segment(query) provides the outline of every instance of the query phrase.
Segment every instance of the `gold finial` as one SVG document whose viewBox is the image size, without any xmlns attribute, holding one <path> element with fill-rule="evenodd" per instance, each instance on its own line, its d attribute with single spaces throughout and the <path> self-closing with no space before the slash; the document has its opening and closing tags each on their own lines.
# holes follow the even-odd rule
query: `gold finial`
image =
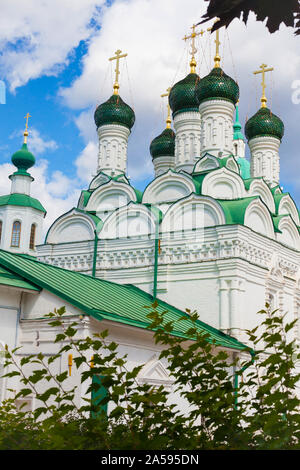
<svg viewBox="0 0 300 470">
<path fill-rule="evenodd" d="M 68 356 L 68 364 L 69 376 L 71 376 L 72 367 L 73 363 L 73 356 L 74 355 L 70 354 Z"/>
<path fill-rule="evenodd" d="M 31 118 L 31 116 L 28 112 L 25 117 L 26 121 L 24 135 L 23 133 L 24 137 L 24 143 L 27 144 L 27 138 L 29 134 L 28 133 L 28 120 L 30 116 Z"/>
<path fill-rule="evenodd" d="M 221 43 L 220 44 L 219 35 L 219 29 L 217 29 L 216 32 L 216 38 L 214 42 L 215 42 L 216 46 L 216 53 L 214 59 L 215 64 L 214 67 L 216 68 L 220 67 L 220 62 L 221 58 L 219 52 L 219 47 Z M 219 18 L 216 18 L 214 22 L 214 25 L 218 20 L 219 22 Z M 212 29 L 212 27 L 211 27 L 207 29 L 207 31 L 211 31 Z"/>
<path fill-rule="evenodd" d="M 197 51 L 196 47 L 195 46 L 195 40 L 196 36 L 203 35 L 205 31 L 203 30 L 200 31 L 196 33 L 196 25 L 191 26 L 192 32 L 190 36 L 186 36 L 182 39 L 186 41 L 189 39 L 191 39 L 191 51 L 190 53 L 192 57 L 191 58 L 190 65 L 191 69 L 190 73 L 196 73 L 196 66 L 197 64 L 195 59 L 195 55 Z"/>
<path fill-rule="evenodd" d="M 273 71 L 274 69 L 273 67 L 267 68 L 266 69 L 267 65 L 266 64 L 262 64 L 260 67 L 261 70 L 254 71 L 253 74 L 257 74 L 261 73 L 262 75 L 262 84 L 261 82 L 262 88 L 262 89 L 261 107 L 265 109 L 266 105 L 267 99 L 265 95 L 265 90 L 266 86 L 265 79 L 265 73 L 269 71 Z"/>
<path fill-rule="evenodd" d="M 115 78 L 115 82 L 113 87 L 115 96 L 116 95 L 118 95 L 119 86 L 119 82 L 118 81 L 120 72 L 119 67 L 119 63 L 120 59 L 126 57 L 127 55 L 127 53 L 123 54 L 121 54 L 122 50 L 118 50 L 115 52 L 116 56 L 114 57 L 109 58 L 109 61 L 116 60 Z"/>
<path fill-rule="evenodd" d="M 166 126 L 167 130 L 169 128 L 171 128 L 171 109 L 168 101 L 167 108 L 167 113 Z M 162 98 L 167 96 L 168 98 L 171 90 L 171 87 L 169 87 L 166 91 L 168 92 L 161 95 Z"/>
</svg>

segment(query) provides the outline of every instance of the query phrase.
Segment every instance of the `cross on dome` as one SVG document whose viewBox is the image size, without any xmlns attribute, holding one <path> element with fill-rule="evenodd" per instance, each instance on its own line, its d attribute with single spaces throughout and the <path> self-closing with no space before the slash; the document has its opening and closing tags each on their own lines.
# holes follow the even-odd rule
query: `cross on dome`
<svg viewBox="0 0 300 470">
<path fill-rule="evenodd" d="M 216 32 L 216 38 L 214 42 L 215 42 L 216 46 L 216 53 L 214 59 L 215 64 L 214 67 L 216 68 L 220 67 L 220 62 L 221 58 L 219 52 L 219 47 L 221 43 L 219 39 L 219 29 L 217 29 Z M 215 23 L 219 21 L 219 18 L 215 18 L 217 19 L 213 22 Z M 207 31 L 211 31 L 212 29 L 212 27 L 211 27 L 207 29 Z"/>
<path fill-rule="evenodd" d="M 128 54 L 127 53 L 123 54 L 122 55 L 122 51 L 118 49 L 115 53 L 116 55 L 113 57 L 109 58 L 109 62 L 110 61 L 116 60 L 115 78 L 115 82 L 113 87 L 115 96 L 116 95 L 118 95 L 119 85 L 119 77 L 120 73 L 119 64 L 121 58 L 125 58 Z"/>
<path fill-rule="evenodd" d="M 28 133 L 28 123 L 29 117 L 32 117 L 28 112 L 24 118 L 26 119 L 25 130 L 23 136 L 24 134 L 24 143 L 27 143 L 27 138 L 29 134 Z"/>
<path fill-rule="evenodd" d="M 168 99 L 167 106 L 167 115 L 166 124 L 166 128 L 171 128 L 171 109 L 169 104 L 169 100 Z M 161 94 L 162 99 L 163 98 L 165 97 L 169 97 L 169 96 L 171 89 L 171 87 L 169 87 L 166 91 L 168 92 Z"/>
<path fill-rule="evenodd" d="M 192 31 L 191 35 L 187 36 L 186 34 L 183 40 L 186 41 L 190 39 L 191 39 L 191 51 L 190 53 L 192 57 L 191 58 L 190 66 L 191 68 L 191 73 L 196 73 L 196 66 L 197 64 L 195 59 L 195 55 L 197 51 L 196 47 L 195 46 L 195 38 L 200 35 L 203 36 L 203 35 L 205 31 L 203 30 L 196 32 L 196 25 L 195 24 L 191 27 Z"/>
<path fill-rule="evenodd" d="M 266 86 L 265 79 L 265 73 L 269 71 L 273 71 L 275 69 L 272 67 L 267 68 L 267 66 L 266 64 L 262 64 L 260 67 L 261 70 L 254 71 L 253 74 L 262 74 L 262 83 L 261 81 L 262 89 L 261 107 L 266 109 L 266 105 L 267 99 L 265 95 L 265 90 Z"/>
</svg>

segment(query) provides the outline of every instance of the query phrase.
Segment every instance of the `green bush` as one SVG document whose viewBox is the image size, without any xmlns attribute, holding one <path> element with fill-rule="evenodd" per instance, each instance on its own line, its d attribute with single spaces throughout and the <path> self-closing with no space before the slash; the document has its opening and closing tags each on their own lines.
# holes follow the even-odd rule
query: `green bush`
<svg viewBox="0 0 300 470">
<path fill-rule="evenodd" d="M 297 352 L 295 341 L 287 340 L 287 334 L 295 325 L 295 321 L 287 324 L 284 317 L 267 307 L 259 313 L 263 316 L 260 329 L 256 328 L 247 332 L 252 347 L 245 350 L 245 361 L 230 363 L 228 355 L 224 351 L 218 350 L 207 334 L 200 334 L 195 327 L 188 328 L 184 338 L 175 336 L 170 333 L 176 329 L 173 323 L 165 324 L 164 315 L 158 315 L 156 301 L 148 315 L 156 342 L 163 347 L 160 357 L 167 360 L 169 373 L 174 382 L 174 388 L 189 404 L 191 412 L 187 416 L 168 400 L 170 392 L 162 388 L 139 383 L 137 377 L 143 365 L 128 371 L 126 356 L 119 355 L 117 343 L 108 341 L 108 331 L 83 339 L 76 339 L 78 324 L 74 322 L 70 324 L 63 307 L 49 315 L 52 327 L 61 327 L 61 333 L 56 336 L 56 342 L 61 345 L 58 353 L 48 358 L 41 353 L 16 359 L 16 350 L 6 352 L 7 377 L 17 376 L 24 387 L 11 399 L 4 401 L 0 407 L 0 449 L 83 449 L 154 450 L 223 449 L 299 449 L 299 400 L 296 394 L 296 387 L 300 377 L 295 366 L 300 357 Z M 82 384 L 89 381 L 84 406 L 76 406 L 75 399 L 76 387 L 67 387 L 68 369 L 56 375 L 50 370 L 63 354 L 71 352 Z M 39 405 L 32 413 L 17 408 L 15 400 L 30 396 L 38 400 Z M 192 313 L 189 318 L 195 324 L 198 315 Z M 107 414 L 107 402 L 113 403 L 112 410 Z M 94 356 L 91 365 L 91 351 Z"/>
</svg>

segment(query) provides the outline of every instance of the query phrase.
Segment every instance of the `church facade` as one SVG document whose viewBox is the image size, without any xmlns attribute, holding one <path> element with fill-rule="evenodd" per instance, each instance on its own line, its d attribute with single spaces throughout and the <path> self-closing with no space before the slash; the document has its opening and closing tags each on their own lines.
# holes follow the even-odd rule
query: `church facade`
<svg viewBox="0 0 300 470">
<path fill-rule="evenodd" d="M 132 186 L 126 175 L 127 159 L 127 140 L 135 118 L 133 110 L 119 96 L 117 83 L 112 96 L 95 110 L 95 122 L 99 139 L 99 148 L 97 173 L 87 189 L 83 190 L 77 206 L 57 219 L 48 231 L 44 244 L 37 246 L 37 256 L 41 261 L 123 284 L 132 284 L 180 308 L 196 310 L 202 320 L 244 341 L 243 329 L 256 326 L 257 312 L 268 302 L 275 308 L 289 312 L 291 319 L 298 318 L 300 310 L 300 258 L 299 213 L 292 196 L 281 189 L 279 175 L 280 143 L 284 133 L 284 123 L 266 106 L 265 85 L 260 108 L 246 123 L 244 137 L 238 114 L 239 86 L 220 68 L 220 56 L 216 54 L 215 65 L 209 74 L 201 79 L 195 72 L 195 60 L 192 56 L 190 73 L 169 90 L 169 105 L 172 112 L 174 131 L 171 127 L 171 117 L 169 112 L 166 127 L 151 143 L 150 149 L 156 176 L 142 193 Z M 246 138 L 251 152 L 250 163 L 245 156 Z M 259 68 L 265 82 L 266 65 Z"/>
<path fill-rule="evenodd" d="M 2 318 L 0 344 L 22 345 L 26 354 L 42 350 L 48 354 L 55 354 L 53 339 L 55 331 L 50 332 L 45 315 L 55 308 L 65 305 L 70 316 L 81 321 L 80 335 L 84 336 L 108 327 L 112 337 L 129 356 L 132 366 L 145 362 L 142 380 L 171 387 L 165 365 L 158 360 L 159 350 L 154 344 L 150 331 L 146 329 L 141 306 L 150 304 L 155 299 L 176 318 L 187 309 L 196 310 L 200 318 L 199 328 L 208 328 L 211 335 L 218 338 L 218 347 L 228 350 L 232 357 L 243 349 L 246 339 L 244 330 L 256 326 L 259 320 L 257 313 L 268 302 L 272 307 L 288 313 L 288 320 L 299 319 L 300 307 L 300 225 L 299 212 L 291 195 L 282 191 L 280 184 L 280 144 L 284 134 L 284 124 L 266 105 L 265 74 L 268 70 L 264 64 L 259 68 L 263 78 L 263 91 L 260 108 L 246 123 L 244 136 L 238 115 L 239 85 L 221 69 L 217 45 L 214 67 L 206 77 L 197 76 L 193 46 L 190 73 L 168 91 L 169 106 L 165 130 L 149 144 L 156 176 L 142 192 L 133 187 L 127 175 L 127 144 L 135 119 L 134 111 L 119 95 L 119 61 L 122 57 L 121 51 L 116 51 L 116 77 L 113 95 L 96 109 L 94 117 L 99 141 L 98 160 L 96 175 L 87 188 L 82 190 L 78 204 L 54 221 L 43 241 L 42 226 L 46 211 L 39 201 L 30 196 L 30 187 L 33 180 L 29 172 L 35 160 L 27 147 L 27 126 L 23 147 L 11 157 L 17 169 L 11 176 L 12 186 L 10 195 L 0 197 L 0 291 Z M 245 157 L 246 139 L 251 153 L 250 161 Z M 294 334 L 299 339 L 299 329 Z"/>
</svg>

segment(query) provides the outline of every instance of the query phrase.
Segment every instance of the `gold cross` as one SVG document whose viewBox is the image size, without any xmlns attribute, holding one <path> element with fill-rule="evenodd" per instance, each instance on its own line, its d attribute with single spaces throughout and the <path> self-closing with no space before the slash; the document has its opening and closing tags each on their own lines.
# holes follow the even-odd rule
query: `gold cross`
<svg viewBox="0 0 300 470">
<path fill-rule="evenodd" d="M 192 45 L 190 54 L 192 56 L 190 64 L 191 69 L 191 73 L 196 73 L 196 65 L 195 55 L 197 51 L 196 47 L 195 46 L 195 37 L 201 35 L 202 37 L 205 31 L 203 30 L 200 31 L 196 33 L 196 26 L 195 24 L 191 27 L 192 31 L 192 32 L 190 36 L 184 35 L 186 36 L 182 39 L 186 41 L 189 39 L 191 39 L 191 41 Z"/>
<path fill-rule="evenodd" d="M 261 82 L 262 88 L 262 94 L 261 103 L 261 107 L 265 108 L 266 106 L 267 99 L 265 95 L 265 90 L 266 86 L 265 79 L 265 73 L 269 71 L 273 71 L 274 69 L 273 67 L 267 68 L 267 66 L 266 64 L 262 64 L 260 67 L 261 70 L 254 71 L 253 74 L 257 74 L 261 73 L 262 75 L 262 84 Z"/>
<path fill-rule="evenodd" d="M 115 82 L 113 87 L 114 89 L 114 94 L 118 95 L 119 85 L 118 81 L 120 73 L 119 67 L 119 63 L 120 59 L 125 57 L 127 56 L 127 52 L 126 54 L 121 54 L 122 50 L 118 50 L 115 52 L 116 56 L 114 57 L 109 58 L 109 61 L 116 60 L 115 78 Z"/>
<path fill-rule="evenodd" d="M 221 58 L 219 54 L 219 47 L 221 43 L 220 44 L 219 35 L 219 29 L 217 29 L 216 32 L 216 38 L 214 42 L 215 42 L 216 46 L 216 53 L 214 59 L 215 64 L 214 66 L 215 68 L 220 67 L 220 62 Z M 216 18 L 215 22 L 214 20 L 214 25 L 218 20 L 219 22 L 219 18 Z M 211 31 L 212 29 L 212 27 L 211 27 L 207 29 L 207 31 Z"/>
<path fill-rule="evenodd" d="M 171 111 L 170 106 L 168 101 L 167 108 L 167 115 L 166 124 L 166 128 L 171 128 Z M 161 97 L 169 97 L 170 91 L 171 91 L 171 87 L 169 87 L 166 91 L 168 92 L 163 94 L 162 93 Z"/>
<path fill-rule="evenodd" d="M 25 117 L 26 121 L 24 135 L 24 143 L 27 143 L 28 131 L 28 121 L 29 117 L 32 117 L 28 112 Z"/>
</svg>

